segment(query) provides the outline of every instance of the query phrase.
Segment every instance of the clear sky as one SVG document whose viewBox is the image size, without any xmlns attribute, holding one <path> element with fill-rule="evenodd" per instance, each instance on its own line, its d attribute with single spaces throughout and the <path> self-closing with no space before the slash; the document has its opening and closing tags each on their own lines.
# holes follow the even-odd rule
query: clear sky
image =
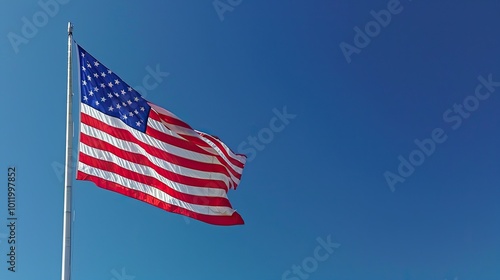
<svg viewBox="0 0 500 280">
<path fill-rule="evenodd" d="M 142 91 L 147 99 L 171 111 L 197 129 L 219 136 L 233 149 L 250 156 L 239 189 L 228 194 L 233 205 L 246 221 L 244 226 L 218 227 L 187 219 L 81 181 L 74 181 L 74 223 L 72 272 L 73 280 L 220 279 L 288 279 L 473 280 L 500 279 L 500 71 L 500 2 L 495 0 L 473 1 L 376 0 L 342 1 L 267 1 L 227 0 L 213 1 L 169 1 L 25 0 L 5 2 L 0 10 L 0 67 L 2 136 L 0 140 L 0 245 L 0 280 L 60 279 L 62 238 L 63 190 L 61 167 L 64 162 L 66 113 L 67 21 L 75 23 L 74 37 L 85 49 L 131 85 L 145 89 L 143 79 L 153 71 L 162 72 L 154 86 Z M 7 169 L 10 165 L 16 168 L 16 273 L 8 271 Z"/>
</svg>

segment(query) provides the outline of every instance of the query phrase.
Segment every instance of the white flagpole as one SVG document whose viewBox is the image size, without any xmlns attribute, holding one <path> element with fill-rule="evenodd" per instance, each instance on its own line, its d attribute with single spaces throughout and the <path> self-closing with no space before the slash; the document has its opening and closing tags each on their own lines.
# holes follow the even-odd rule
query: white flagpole
<svg viewBox="0 0 500 280">
<path fill-rule="evenodd" d="M 72 150 L 73 130 L 72 107 L 72 98 L 73 94 L 72 89 L 72 65 L 71 61 L 72 53 L 72 35 L 73 27 L 70 21 L 68 24 L 68 53 L 67 86 L 67 115 L 66 138 L 65 174 L 64 202 L 63 231 L 62 258 L 62 269 L 61 280 L 70 280 L 71 268 L 71 219 L 72 209 L 71 205 L 72 199 L 72 171 L 71 167 L 72 161 Z"/>
</svg>

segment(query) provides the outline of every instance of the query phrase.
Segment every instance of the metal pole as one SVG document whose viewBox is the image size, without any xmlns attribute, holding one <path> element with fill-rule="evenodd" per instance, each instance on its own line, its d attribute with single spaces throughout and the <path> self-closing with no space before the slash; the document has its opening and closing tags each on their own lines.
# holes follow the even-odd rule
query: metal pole
<svg viewBox="0 0 500 280">
<path fill-rule="evenodd" d="M 71 205 L 72 197 L 72 171 L 71 167 L 72 161 L 72 146 L 73 130 L 72 107 L 72 65 L 71 61 L 72 53 L 72 35 L 73 27 L 70 21 L 68 24 L 68 58 L 67 81 L 67 115 L 66 138 L 65 174 L 64 202 L 63 231 L 62 256 L 62 269 L 61 280 L 70 280 L 71 268 L 71 215 L 72 209 Z"/>
</svg>

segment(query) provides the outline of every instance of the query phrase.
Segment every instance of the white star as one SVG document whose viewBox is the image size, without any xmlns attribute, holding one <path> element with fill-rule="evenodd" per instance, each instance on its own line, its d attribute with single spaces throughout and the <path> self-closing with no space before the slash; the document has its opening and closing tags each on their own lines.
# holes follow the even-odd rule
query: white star
<svg viewBox="0 0 500 280">
<path fill-rule="evenodd" d="M 118 97 L 119 97 L 119 94 L 118 93 L 114 93 L 115 96 Z"/>
<path fill-rule="evenodd" d="M 134 110 L 134 113 L 136 114 L 140 113 L 136 110 Z"/>
<path fill-rule="evenodd" d="M 126 120 L 128 117 L 125 115 L 123 115 L 123 119 Z"/>
<path fill-rule="evenodd" d="M 110 83 L 109 81 L 108 86 L 112 88 L 113 87 L 113 83 L 111 81 Z"/>
<path fill-rule="evenodd" d="M 88 97 L 86 96 L 83 97 L 83 98 L 86 103 L 88 101 Z"/>
<path fill-rule="evenodd" d="M 132 91 L 132 88 L 130 87 L 128 87 L 128 91 Z"/>
<path fill-rule="evenodd" d="M 82 82 L 82 83 L 84 86 L 88 84 L 87 83 L 84 79 Z"/>
<path fill-rule="evenodd" d="M 143 107 L 140 108 L 141 111 L 145 111 L 145 108 Z"/>
<path fill-rule="evenodd" d="M 117 79 L 115 79 L 115 84 L 118 84 L 116 85 L 120 84 L 119 80 Z"/>
<path fill-rule="evenodd" d="M 94 94 L 93 91 L 90 91 L 89 94 L 91 96 L 95 95 Z"/>
<path fill-rule="evenodd" d="M 86 71 L 86 69 L 83 65 L 82 67 L 82 70 L 85 71 Z"/>
<path fill-rule="evenodd" d="M 113 94 L 109 93 L 107 94 L 109 98 L 112 98 L 113 96 Z"/>
<path fill-rule="evenodd" d="M 81 53 L 81 56 L 84 57 L 85 55 L 85 53 Z"/>
<path fill-rule="evenodd" d="M 131 112 L 129 112 L 129 116 L 131 116 L 132 118 L 133 114 L 132 112 Z"/>
<path fill-rule="evenodd" d="M 132 103 L 129 99 L 127 102 L 130 106 Z"/>
<path fill-rule="evenodd" d="M 101 76 L 104 77 L 106 77 L 106 74 L 103 72 L 101 72 Z"/>
<path fill-rule="evenodd" d="M 135 102 L 138 102 L 139 100 L 138 96 L 137 98 L 136 96 L 134 99 Z"/>
<path fill-rule="evenodd" d="M 98 106 L 99 104 L 99 102 L 97 101 L 95 101 L 95 105 Z"/>
<path fill-rule="evenodd" d="M 99 91 L 99 88 L 95 87 L 94 86 L 94 91 L 97 92 Z"/>
<path fill-rule="evenodd" d="M 106 100 L 105 96 L 104 98 L 103 96 L 101 99 L 102 102 L 105 102 Z"/>
<path fill-rule="evenodd" d="M 124 102 L 122 102 L 122 105 L 125 107 L 128 105 Z"/>
<path fill-rule="evenodd" d="M 136 124 L 139 128 L 141 124 L 140 122 L 136 122 Z"/>
<path fill-rule="evenodd" d="M 116 107 L 118 109 L 122 108 L 121 107 L 120 104 L 117 104 Z"/>
<path fill-rule="evenodd" d="M 108 71 L 107 69 L 108 74 L 112 74 L 112 71 L 108 69 Z"/>
<path fill-rule="evenodd" d="M 96 73 L 95 73 L 92 75 L 96 78 L 98 78 L 100 76 Z"/>
<path fill-rule="evenodd" d="M 121 90 L 121 94 L 124 95 L 126 94 L 125 90 Z"/>
<path fill-rule="evenodd" d="M 91 68 L 91 64 L 89 63 L 87 63 L 87 67 L 90 68 Z"/>
<path fill-rule="evenodd" d="M 113 111 L 114 109 L 111 105 L 108 109 L 109 111 Z"/>
<path fill-rule="evenodd" d="M 94 64 L 97 68 L 100 64 L 98 63 L 100 62 L 95 61 Z"/>
<path fill-rule="evenodd" d="M 103 83 L 102 82 L 100 86 L 102 87 L 100 88 L 105 88 L 105 84 Z"/>
<path fill-rule="evenodd" d="M 91 78 L 89 74 L 87 77 L 88 82 L 89 81 L 91 81 Z"/>
</svg>

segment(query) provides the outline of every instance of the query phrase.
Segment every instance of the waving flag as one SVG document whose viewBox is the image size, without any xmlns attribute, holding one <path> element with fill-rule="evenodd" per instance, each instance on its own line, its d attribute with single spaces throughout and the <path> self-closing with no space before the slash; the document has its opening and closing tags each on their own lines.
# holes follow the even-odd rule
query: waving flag
<svg viewBox="0 0 500 280">
<path fill-rule="evenodd" d="M 236 189 L 240 181 L 246 159 L 244 155 L 235 154 L 218 138 L 195 130 L 172 113 L 147 101 L 136 91 L 82 48 L 78 46 L 80 69 L 81 94 L 80 137 L 77 179 L 92 181 L 98 186 L 145 202 L 170 212 L 181 214 L 210 224 L 221 225 L 232 225 L 243 224 L 243 219 L 232 207 L 227 197 L 227 193 L 230 188 Z"/>
</svg>

